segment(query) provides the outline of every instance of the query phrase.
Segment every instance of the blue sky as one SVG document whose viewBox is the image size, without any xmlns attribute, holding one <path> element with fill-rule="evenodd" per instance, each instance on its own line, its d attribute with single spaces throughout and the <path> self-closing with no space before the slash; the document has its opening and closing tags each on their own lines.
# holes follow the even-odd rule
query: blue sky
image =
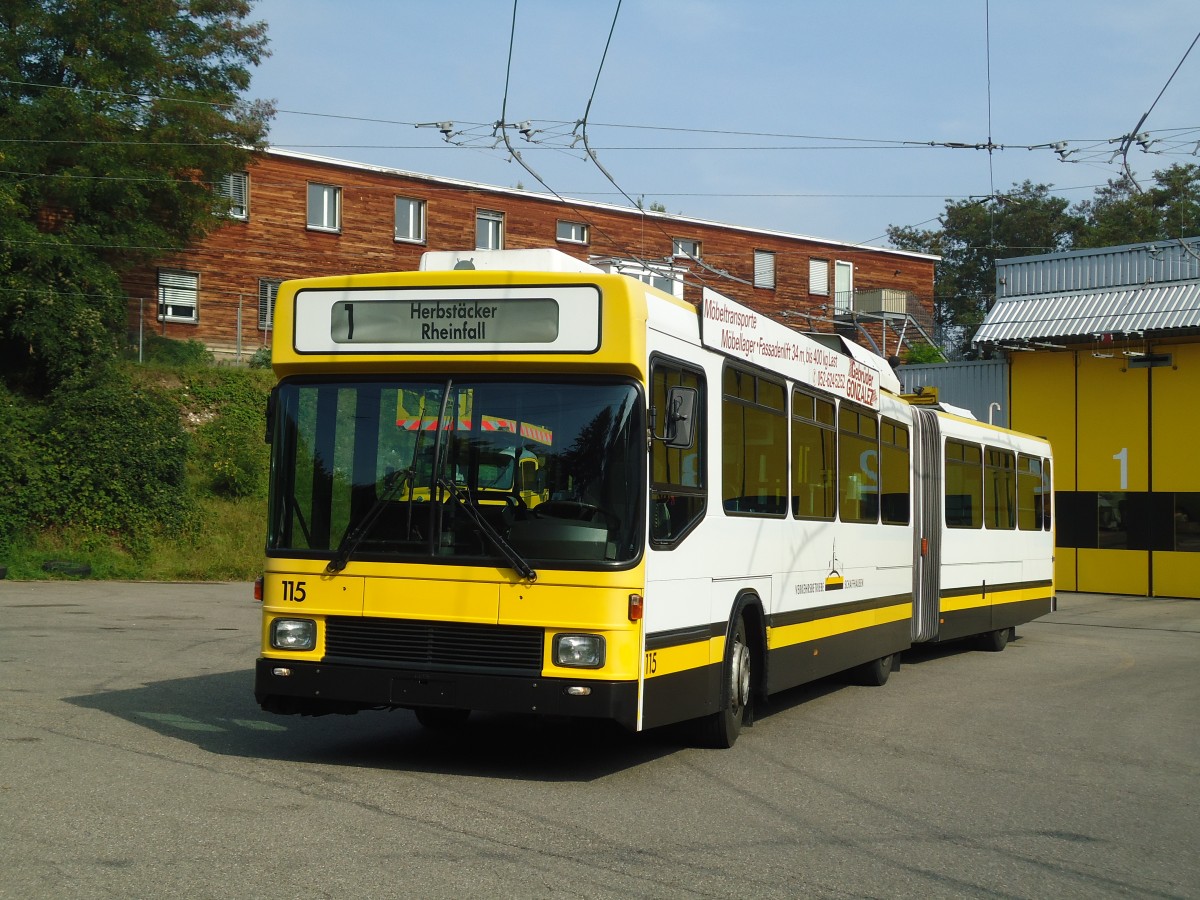
<svg viewBox="0 0 1200 900">
<path fill-rule="evenodd" d="M 934 226 L 947 198 L 982 197 L 1026 180 L 1048 184 L 1073 202 L 1091 197 L 1095 186 L 1120 173 L 1119 140 L 1153 107 L 1141 130 L 1150 133 L 1149 153 L 1134 144 L 1127 161 L 1141 182 L 1172 163 L 1200 160 L 1200 44 L 1174 72 L 1200 30 L 1200 5 L 1193 0 L 909 0 L 741 0 L 623 0 L 601 70 L 617 0 L 518 0 L 514 25 L 512 0 L 257 0 L 252 17 L 268 22 L 273 55 L 255 70 L 250 95 L 279 104 L 270 142 L 280 148 L 503 186 L 545 190 L 493 135 L 494 122 L 529 123 L 531 141 L 510 128 L 512 145 L 550 189 L 562 196 L 630 205 L 623 193 L 695 218 L 883 246 L 888 225 Z M 587 140 L 612 181 L 589 159 L 571 131 L 588 109 Z M 989 138 L 1003 150 L 952 149 L 928 144 L 987 144 Z M 424 123 L 453 123 L 447 142 L 437 127 L 415 127 Z M 1066 141 L 1063 162 L 1052 147 L 1026 148 Z"/>
</svg>

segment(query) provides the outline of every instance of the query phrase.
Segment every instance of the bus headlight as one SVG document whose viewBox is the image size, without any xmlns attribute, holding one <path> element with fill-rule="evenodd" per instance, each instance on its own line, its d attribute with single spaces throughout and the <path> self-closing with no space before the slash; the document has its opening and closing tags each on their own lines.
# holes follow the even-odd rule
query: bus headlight
<svg viewBox="0 0 1200 900">
<path fill-rule="evenodd" d="M 282 650 L 305 651 L 313 650 L 316 645 L 316 624 L 314 620 L 306 619 L 291 619 L 281 618 L 273 621 L 270 630 L 270 643 L 273 648 Z"/>
<path fill-rule="evenodd" d="M 560 634 L 555 636 L 553 644 L 553 658 L 556 665 L 565 667 L 600 668 L 605 664 L 605 639 L 600 635 L 577 634 Z"/>
</svg>

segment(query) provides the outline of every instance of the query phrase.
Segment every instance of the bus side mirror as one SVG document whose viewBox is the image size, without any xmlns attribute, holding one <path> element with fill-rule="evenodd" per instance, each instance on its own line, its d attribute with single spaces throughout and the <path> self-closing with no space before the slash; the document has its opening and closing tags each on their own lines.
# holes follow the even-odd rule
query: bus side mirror
<svg viewBox="0 0 1200 900">
<path fill-rule="evenodd" d="M 654 434 L 653 428 L 656 423 L 657 409 L 651 409 L 652 435 L 656 440 L 663 441 L 668 448 L 685 449 L 691 447 L 695 436 L 695 420 L 694 413 L 698 392 L 694 387 L 676 386 L 668 389 L 666 400 L 666 412 L 663 435 Z"/>
</svg>

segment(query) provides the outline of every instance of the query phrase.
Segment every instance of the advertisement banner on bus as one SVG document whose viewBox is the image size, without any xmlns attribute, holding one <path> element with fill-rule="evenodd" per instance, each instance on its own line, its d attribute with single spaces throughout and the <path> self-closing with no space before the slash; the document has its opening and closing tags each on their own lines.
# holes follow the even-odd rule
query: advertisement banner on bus
<svg viewBox="0 0 1200 900">
<path fill-rule="evenodd" d="M 702 340 L 705 346 L 780 373 L 832 394 L 874 409 L 879 409 L 880 372 L 866 362 L 839 353 L 706 287 L 703 293 L 702 324 Z"/>
</svg>

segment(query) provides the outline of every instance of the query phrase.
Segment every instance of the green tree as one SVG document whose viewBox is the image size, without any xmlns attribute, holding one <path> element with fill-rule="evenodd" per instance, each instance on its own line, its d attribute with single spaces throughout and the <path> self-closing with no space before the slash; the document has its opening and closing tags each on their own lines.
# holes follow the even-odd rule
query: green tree
<svg viewBox="0 0 1200 900">
<path fill-rule="evenodd" d="M 1101 247 L 1195 236 L 1200 234 L 1200 165 L 1175 164 L 1154 174 L 1152 185 L 1143 191 L 1126 176 L 1112 180 L 1096 190 L 1094 198 L 1076 205 L 1074 211 L 1084 222 L 1076 243 L 1079 248 Z"/>
<path fill-rule="evenodd" d="M 265 23 L 248 21 L 249 0 L 0 0 L 0 120 L 8 140 L 0 144 L 0 363 L 6 377 L 44 391 L 116 354 L 125 326 L 125 301 L 118 282 L 121 271 L 169 250 L 181 248 L 218 224 L 222 212 L 211 188 L 225 174 L 243 170 L 251 150 L 264 142 L 272 106 L 241 99 L 250 82 L 250 70 L 266 53 Z"/>
<path fill-rule="evenodd" d="M 892 225 L 888 230 L 889 241 L 896 248 L 935 254 L 942 257 L 935 270 L 935 329 L 949 355 L 959 356 L 969 348 L 971 338 L 995 299 L 995 259 L 1054 252 L 1071 246 L 1082 220 L 1069 210 L 1069 201 L 1050 195 L 1050 186 L 1027 181 L 990 198 L 948 202 L 945 211 L 939 218 L 940 226 L 934 230 Z"/>
</svg>

